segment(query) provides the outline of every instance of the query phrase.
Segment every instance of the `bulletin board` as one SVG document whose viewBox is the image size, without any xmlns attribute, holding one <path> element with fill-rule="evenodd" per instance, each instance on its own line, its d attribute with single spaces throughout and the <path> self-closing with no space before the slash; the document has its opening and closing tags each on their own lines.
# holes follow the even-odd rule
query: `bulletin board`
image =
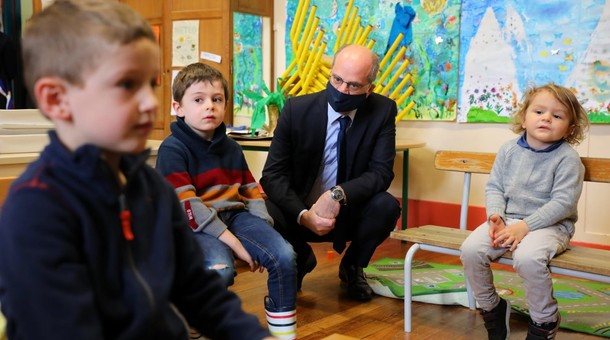
<svg viewBox="0 0 610 340">
<path fill-rule="evenodd" d="M 456 119 L 457 110 L 458 78 L 459 0 L 428 0 L 398 1 L 376 0 L 354 0 L 353 5 L 358 7 L 358 15 L 362 17 L 360 26 L 372 25 L 373 29 L 369 36 L 375 43 L 372 49 L 382 59 L 398 32 L 403 32 L 406 38 L 401 41 L 407 48 L 404 56 L 411 64 L 407 69 L 412 76 L 414 89 L 413 98 L 416 105 L 404 119 L 409 120 L 445 120 L 452 121 Z M 335 38 L 349 2 L 348 0 L 310 0 L 308 5 L 317 7 L 316 15 L 319 19 L 318 29 L 326 31 L 327 49 L 324 54 L 331 57 L 334 55 Z M 286 32 L 290 32 L 300 0 L 287 0 Z M 291 42 L 287 34 L 286 41 L 286 60 L 289 64 L 293 57 Z M 415 12 L 414 18 L 411 14 L 411 10 Z"/>
<path fill-rule="evenodd" d="M 412 64 L 408 69 L 413 78 L 415 89 L 413 96 L 417 106 L 407 115 L 406 120 L 456 120 L 460 122 L 507 122 L 528 87 L 553 82 L 572 89 L 589 113 L 592 123 L 610 123 L 610 33 L 610 0 L 550 0 L 542 1 L 516 0 L 499 1 L 495 0 L 414 0 L 410 1 L 354 0 L 364 25 L 370 24 L 374 27 L 370 35 L 376 42 L 372 49 L 382 58 L 392 38 L 394 25 L 404 25 L 405 13 L 397 8 L 411 8 L 416 12 L 415 18 L 407 25 L 411 38 L 407 40 L 408 48 L 405 56 Z M 320 18 L 319 29 L 335 33 L 327 35 L 327 55 L 332 56 L 336 33 L 349 0 L 310 0 L 309 5 L 317 7 L 316 16 Z M 286 32 L 290 30 L 300 0 L 287 0 Z M 286 59 L 288 64 L 293 56 L 289 37 L 286 37 Z"/>
</svg>

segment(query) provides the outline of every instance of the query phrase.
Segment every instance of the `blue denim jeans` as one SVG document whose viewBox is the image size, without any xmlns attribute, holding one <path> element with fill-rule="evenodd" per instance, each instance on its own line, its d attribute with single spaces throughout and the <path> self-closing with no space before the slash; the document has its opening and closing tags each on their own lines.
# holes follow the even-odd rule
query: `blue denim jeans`
<svg viewBox="0 0 610 340">
<path fill-rule="evenodd" d="M 245 210 L 233 210 L 219 213 L 219 217 L 228 227 L 231 232 L 238 238 L 251 257 L 268 271 L 268 296 L 265 300 L 265 307 L 271 312 L 279 312 L 295 310 L 296 305 L 296 279 L 297 275 L 296 262 L 296 255 L 292 247 L 275 229 L 262 219 L 251 214 Z M 227 285 L 232 285 L 236 274 L 234 263 L 235 259 L 232 250 L 224 243 L 217 238 L 198 231 L 194 235 L 203 252 L 204 268 L 215 270 L 226 280 Z"/>
</svg>

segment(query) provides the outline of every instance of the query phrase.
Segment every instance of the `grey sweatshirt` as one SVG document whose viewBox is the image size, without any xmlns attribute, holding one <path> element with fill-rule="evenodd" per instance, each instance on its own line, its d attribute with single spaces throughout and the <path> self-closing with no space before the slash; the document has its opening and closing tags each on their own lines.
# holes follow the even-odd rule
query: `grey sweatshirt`
<svg viewBox="0 0 610 340">
<path fill-rule="evenodd" d="M 575 231 L 574 225 L 577 220 L 577 204 L 582 191 L 585 169 L 577 152 L 567 143 L 563 143 L 557 148 L 549 152 L 536 152 L 518 145 L 516 139 L 504 143 L 497 154 L 486 189 L 486 208 L 488 219 L 492 214 L 497 214 L 503 218 L 511 218 L 524 220 L 531 230 L 554 226 L 559 226 L 572 237 Z"/>
</svg>

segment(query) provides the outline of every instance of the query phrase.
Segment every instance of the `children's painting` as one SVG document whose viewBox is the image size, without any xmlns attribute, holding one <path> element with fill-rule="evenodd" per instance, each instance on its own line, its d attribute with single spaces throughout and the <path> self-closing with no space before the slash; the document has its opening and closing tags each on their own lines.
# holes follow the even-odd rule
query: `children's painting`
<svg viewBox="0 0 610 340">
<path fill-rule="evenodd" d="M 402 55 L 393 55 L 394 62 L 409 63 L 403 74 L 400 74 L 395 84 L 400 84 L 403 77 L 410 76 L 410 82 L 414 89 L 410 100 L 399 105 L 399 110 L 408 103 L 415 102 L 411 110 L 405 110 L 404 120 L 455 120 L 457 115 L 458 75 L 459 8 L 461 2 L 454 0 L 413 0 L 409 1 L 373 0 L 301 0 L 302 4 L 310 13 L 315 5 L 315 17 L 319 19 L 317 26 L 317 31 L 323 31 L 326 44 L 325 56 L 332 57 L 336 47 L 335 43 L 345 14 L 354 12 L 352 8 L 357 8 L 357 14 L 349 20 L 359 20 L 358 31 L 371 27 L 368 38 L 374 41 L 374 46 L 369 46 L 382 60 L 401 33 L 402 38 L 394 51 L 399 51 L 403 45 L 405 49 Z M 299 0 L 287 0 L 287 12 L 286 33 L 290 32 L 299 4 Z M 286 39 L 286 61 L 288 65 L 294 57 L 292 42 L 288 33 Z M 393 92 L 394 88 L 389 88 L 388 93 Z"/>
<path fill-rule="evenodd" d="M 250 92 L 262 92 L 263 76 L 262 53 L 263 21 L 260 16 L 234 12 L 234 33 L 233 42 L 234 56 L 233 67 L 234 81 L 233 85 L 234 93 L 234 115 L 251 116 L 255 104 L 253 99 L 249 98 L 246 94 Z"/>
<path fill-rule="evenodd" d="M 610 123 L 610 1 L 600 0 L 548 0 L 540 1 L 518 0 L 495 1 L 491 0 L 463 0 L 461 10 L 460 56 L 458 122 L 506 122 L 517 107 L 524 92 L 528 87 L 552 82 L 571 88 L 587 110 L 592 123 Z"/>
</svg>

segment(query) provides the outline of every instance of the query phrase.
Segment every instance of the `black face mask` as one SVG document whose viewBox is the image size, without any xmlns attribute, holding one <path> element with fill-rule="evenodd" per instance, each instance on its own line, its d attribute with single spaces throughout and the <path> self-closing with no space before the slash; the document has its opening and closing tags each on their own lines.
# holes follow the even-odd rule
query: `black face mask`
<svg viewBox="0 0 610 340">
<path fill-rule="evenodd" d="M 356 95 L 345 94 L 341 92 L 335 88 L 328 81 L 327 86 L 327 93 L 328 101 L 332 108 L 337 112 L 347 112 L 351 111 L 360 107 L 367 97 L 367 93 Z"/>
</svg>

